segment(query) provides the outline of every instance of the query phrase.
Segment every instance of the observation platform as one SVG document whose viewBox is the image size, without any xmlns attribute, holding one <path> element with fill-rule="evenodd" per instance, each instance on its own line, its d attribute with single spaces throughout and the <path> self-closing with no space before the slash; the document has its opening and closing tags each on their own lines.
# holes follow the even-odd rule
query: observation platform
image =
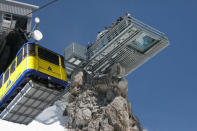
<svg viewBox="0 0 197 131">
<path fill-rule="evenodd" d="M 85 70 L 93 74 L 105 74 L 114 64 L 119 63 L 124 69 L 125 67 L 125 72 L 124 76 L 127 76 L 129 74 L 145 62 L 151 58 L 163 49 L 169 45 L 169 42 L 165 34 L 141 22 L 136 19 L 129 16 L 125 16 L 123 20 L 122 20 L 111 28 L 106 31 L 105 30 L 103 34 L 99 34 L 99 36 L 94 44 L 90 46 L 87 50 L 87 57 L 88 57 L 86 65 L 84 67 Z"/>
</svg>

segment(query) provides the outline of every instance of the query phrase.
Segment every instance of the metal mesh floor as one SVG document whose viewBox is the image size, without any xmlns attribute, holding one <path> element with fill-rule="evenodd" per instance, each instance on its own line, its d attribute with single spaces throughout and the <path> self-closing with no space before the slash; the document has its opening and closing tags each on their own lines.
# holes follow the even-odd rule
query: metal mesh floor
<svg viewBox="0 0 197 131">
<path fill-rule="evenodd" d="M 61 93 L 61 92 L 47 88 L 43 85 L 38 83 L 36 83 L 30 80 L 17 95 L 12 101 L 0 115 L 0 118 L 4 120 L 10 121 L 16 123 L 24 124 L 27 125 L 40 113 L 47 107 L 51 104 L 55 102 L 55 101 Z"/>
<path fill-rule="evenodd" d="M 67 118 L 66 116 L 63 116 L 64 111 L 66 108 L 68 104 L 68 98 L 70 94 L 70 87 L 71 89 L 70 84 L 68 80 L 68 85 L 67 89 L 62 92 L 62 96 L 56 101 L 55 102 L 53 105 L 54 106 L 51 106 L 46 109 L 38 115 L 35 119 L 37 121 L 43 124 L 48 125 L 52 124 L 58 121 L 59 121 L 62 126 L 64 126 L 65 122 L 66 122 Z"/>
</svg>

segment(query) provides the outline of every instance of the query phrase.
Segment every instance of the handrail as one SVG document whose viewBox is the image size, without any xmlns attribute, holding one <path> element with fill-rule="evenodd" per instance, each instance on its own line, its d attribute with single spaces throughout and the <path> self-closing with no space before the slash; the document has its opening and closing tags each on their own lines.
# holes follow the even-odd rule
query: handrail
<svg viewBox="0 0 197 131">
<path fill-rule="evenodd" d="M 146 24 L 145 24 L 142 22 L 134 18 L 131 18 L 134 24 L 138 26 L 143 29 L 147 30 L 156 35 L 165 39 L 167 39 L 164 33 L 159 31 L 159 30 L 156 29 Z"/>
<path fill-rule="evenodd" d="M 156 29 L 132 17 L 124 17 L 124 19 L 119 23 L 106 32 L 107 33 L 103 35 L 100 39 L 96 40 L 96 42 L 87 49 L 87 54 L 90 58 L 91 57 L 97 53 L 94 52 L 97 52 L 103 47 L 109 43 L 110 43 L 110 41 L 114 39 L 118 36 L 119 36 L 119 34 L 132 24 L 136 26 L 145 31 L 147 31 L 153 34 L 154 35 L 158 36 L 161 40 L 162 39 L 168 40 L 164 33 L 163 33 Z"/>
<path fill-rule="evenodd" d="M 116 25 L 103 36 L 103 37 L 96 41 L 96 43 L 90 47 L 87 51 L 89 56 L 92 56 L 92 52 L 94 56 L 95 53 L 92 51 L 98 51 L 99 46 L 104 46 L 106 45 L 123 31 L 128 27 L 131 23 L 127 25 L 126 26 L 127 20 L 126 22 L 125 17 L 120 23 Z M 107 43 L 104 43 L 105 40 L 107 40 Z M 114 38 L 114 34 L 116 34 L 116 35 Z"/>
<path fill-rule="evenodd" d="M 131 19 L 135 21 L 137 22 L 135 23 L 140 23 L 140 24 L 149 28 L 152 30 L 154 30 L 154 31 L 159 33 L 160 34 L 166 35 L 162 32 L 161 32 L 158 30 L 140 21 L 132 17 Z"/>
</svg>

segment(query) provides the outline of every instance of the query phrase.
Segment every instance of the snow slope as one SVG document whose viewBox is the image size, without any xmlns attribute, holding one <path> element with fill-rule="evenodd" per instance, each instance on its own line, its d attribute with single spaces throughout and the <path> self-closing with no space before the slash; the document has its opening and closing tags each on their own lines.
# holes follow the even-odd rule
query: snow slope
<svg viewBox="0 0 197 131">
<path fill-rule="evenodd" d="M 16 124 L 11 122 L 3 121 L 5 120 L 0 120 L 0 130 L 3 131 L 3 130 L 10 131 L 66 131 L 63 126 L 61 126 L 59 122 L 57 122 L 51 125 L 45 125 L 38 122 L 34 121 L 28 125 L 27 126 L 19 124 Z"/>
</svg>

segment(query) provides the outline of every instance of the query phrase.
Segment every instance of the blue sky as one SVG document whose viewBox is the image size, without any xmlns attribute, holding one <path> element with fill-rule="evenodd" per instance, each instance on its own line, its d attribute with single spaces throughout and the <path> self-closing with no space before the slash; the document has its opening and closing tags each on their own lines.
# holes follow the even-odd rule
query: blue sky
<svg viewBox="0 0 197 131">
<path fill-rule="evenodd" d="M 41 18 L 40 28 L 44 35 L 43 41 L 39 42 L 44 46 L 57 52 L 63 54 L 64 49 L 72 42 L 76 42 L 85 46 L 90 41 L 94 41 L 98 31 L 103 30 L 105 26 L 108 26 L 120 16 L 123 16 L 127 10 L 132 16 L 153 27 L 165 33 L 169 40 L 171 45 L 128 76 L 127 79 L 129 83 L 129 90 L 128 95 L 131 102 L 133 111 L 139 118 L 143 127 L 151 131 L 196 131 L 197 129 L 197 77 L 197 46 L 196 37 L 197 25 L 196 27 L 197 19 L 196 13 L 197 11 L 197 0 L 59 0 L 58 2 L 34 14 L 34 16 L 37 16 Z M 49 1 L 50 0 L 35 0 L 31 1 L 27 0 L 19 0 L 21 1 L 41 5 Z"/>
</svg>

